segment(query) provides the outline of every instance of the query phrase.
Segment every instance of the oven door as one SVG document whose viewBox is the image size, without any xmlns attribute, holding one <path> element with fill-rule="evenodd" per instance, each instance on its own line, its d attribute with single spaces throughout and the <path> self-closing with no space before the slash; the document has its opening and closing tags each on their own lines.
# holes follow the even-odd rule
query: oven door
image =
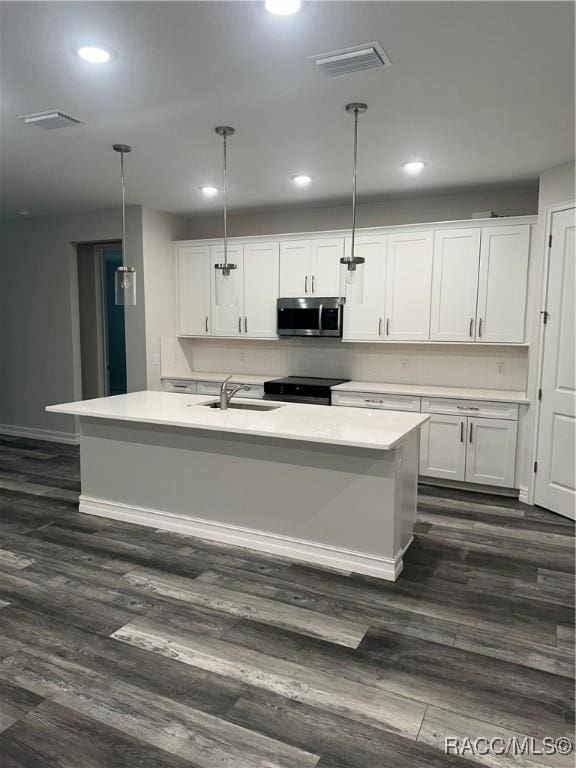
<svg viewBox="0 0 576 768">
<path fill-rule="evenodd" d="M 338 299 L 333 297 L 323 298 L 304 298 L 282 298 L 277 300 L 277 331 L 279 336 L 341 336 L 341 307 Z"/>
</svg>

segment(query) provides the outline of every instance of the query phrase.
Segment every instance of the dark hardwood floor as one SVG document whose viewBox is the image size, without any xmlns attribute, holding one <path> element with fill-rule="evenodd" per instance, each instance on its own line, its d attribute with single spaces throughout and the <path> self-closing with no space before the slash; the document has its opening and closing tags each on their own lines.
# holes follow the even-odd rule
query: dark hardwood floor
<svg viewBox="0 0 576 768">
<path fill-rule="evenodd" d="M 471 757 L 444 755 L 444 737 L 573 736 L 574 709 L 574 526 L 568 520 L 509 499 L 421 487 L 416 538 L 406 557 L 404 573 L 396 583 L 297 564 L 244 549 L 80 514 L 76 509 L 80 482 L 77 448 L 0 436 L 0 767 L 7 768 L 413 768 L 478 765 Z M 486 766 L 573 766 L 573 756 L 524 756 L 518 761 L 492 755 L 481 759 Z"/>
</svg>

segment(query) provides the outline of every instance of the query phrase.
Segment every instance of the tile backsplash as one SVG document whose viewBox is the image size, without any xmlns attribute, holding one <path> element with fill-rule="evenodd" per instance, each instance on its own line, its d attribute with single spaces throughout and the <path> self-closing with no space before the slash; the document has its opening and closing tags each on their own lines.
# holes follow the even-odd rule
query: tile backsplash
<svg viewBox="0 0 576 768">
<path fill-rule="evenodd" d="M 275 341 L 208 339 L 187 339 L 166 337 L 161 339 L 161 369 L 163 377 L 184 377 L 191 372 L 242 373 L 276 376 L 297 375 L 339 377 L 362 381 L 378 381 L 390 383 L 455 386 L 525 391 L 528 365 L 528 347 L 430 344 L 385 344 L 353 343 L 321 339 L 290 339 Z"/>
</svg>

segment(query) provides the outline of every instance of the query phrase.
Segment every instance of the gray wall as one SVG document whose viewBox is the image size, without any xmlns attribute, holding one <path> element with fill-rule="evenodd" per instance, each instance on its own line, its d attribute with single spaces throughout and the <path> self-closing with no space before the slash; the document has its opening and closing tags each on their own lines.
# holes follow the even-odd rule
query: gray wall
<svg viewBox="0 0 576 768">
<path fill-rule="evenodd" d="M 2 354 L 1 380 L 0 424 L 72 435 L 76 429 L 72 417 L 44 413 L 45 404 L 72 401 L 81 397 L 81 378 L 75 243 L 97 241 L 118 240 L 121 236 L 120 209 L 112 209 L 66 216 L 34 218 L 2 221 L 0 232 L 0 250 L 3 262 L 2 279 L 0 286 L 0 346 Z M 139 353 L 144 349 L 143 380 L 141 362 L 135 359 L 128 371 L 129 381 L 145 384 L 145 344 L 143 319 L 135 317 L 127 334 L 127 346 Z M 139 207 L 129 207 L 128 212 L 129 235 L 140 229 L 141 211 Z M 141 238 L 134 238 L 133 253 L 136 262 L 142 262 Z"/>
<path fill-rule="evenodd" d="M 469 219 L 476 212 L 492 211 L 502 216 L 508 216 L 536 214 L 538 207 L 538 185 L 533 184 L 522 187 L 467 190 L 447 195 L 433 195 L 360 203 L 358 207 L 358 227 L 398 225 L 434 221 Z M 351 223 L 350 202 L 345 204 L 322 207 L 294 208 L 272 211 L 233 213 L 229 218 L 230 234 L 236 236 L 300 232 L 349 228 Z M 189 218 L 186 239 L 218 237 L 222 235 L 222 215 Z"/>
</svg>

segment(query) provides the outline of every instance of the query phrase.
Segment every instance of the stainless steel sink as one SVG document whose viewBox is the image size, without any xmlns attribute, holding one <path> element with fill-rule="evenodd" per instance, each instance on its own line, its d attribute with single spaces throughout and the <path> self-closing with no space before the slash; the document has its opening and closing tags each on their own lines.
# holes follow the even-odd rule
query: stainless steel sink
<svg viewBox="0 0 576 768">
<path fill-rule="evenodd" d="M 232 402 L 228 404 L 228 409 L 250 410 L 257 411 L 269 411 L 284 407 L 281 405 L 274 405 L 259 403 Z M 219 400 L 201 404 L 202 405 L 214 409 L 220 409 L 220 404 Z"/>
</svg>

